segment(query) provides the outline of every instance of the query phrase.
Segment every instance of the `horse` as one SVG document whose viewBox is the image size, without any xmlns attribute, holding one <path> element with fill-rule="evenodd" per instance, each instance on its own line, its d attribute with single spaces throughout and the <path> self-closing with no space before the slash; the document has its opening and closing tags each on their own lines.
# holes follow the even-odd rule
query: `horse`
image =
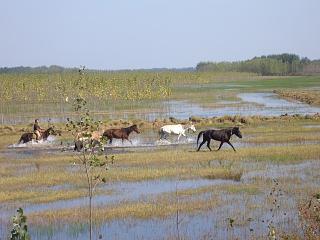
<svg viewBox="0 0 320 240">
<path fill-rule="evenodd" d="M 133 131 L 139 134 L 140 132 L 138 129 L 136 124 L 133 125 L 129 127 L 117 129 L 109 129 L 105 130 L 102 136 L 104 138 L 108 139 L 110 144 L 112 144 L 112 142 L 113 138 L 120 139 L 122 139 L 122 143 L 126 140 L 130 142 L 132 145 L 132 141 L 128 139 L 129 136 Z"/>
<path fill-rule="evenodd" d="M 207 147 L 208 147 L 211 152 L 212 150 L 210 147 L 210 143 L 211 139 L 218 141 L 220 141 L 220 145 L 217 151 L 221 149 L 222 145 L 226 142 L 227 143 L 232 147 L 234 151 L 236 151 L 232 144 L 230 143 L 230 139 L 233 134 L 240 138 L 242 138 L 242 135 L 239 129 L 239 127 L 233 127 L 229 128 L 218 130 L 215 129 L 202 131 L 198 134 L 197 143 L 197 147 L 200 138 L 202 134 L 203 136 L 203 140 L 199 146 L 197 150 L 198 151 L 199 151 L 202 145 L 206 142 L 207 142 Z"/>
<path fill-rule="evenodd" d="M 75 136 L 74 145 L 75 143 L 74 150 L 80 152 L 83 147 L 85 142 L 86 143 L 94 143 L 92 144 L 96 145 L 98 141 L 99 142 L 102 137 L 102 135 L 103 131 L 92 131 L 90 139 L 89 137 L 85 137 L 83 133 L 79 133 Z"/>
<path fill-rule="evenodd" d="M 59 131 L 54 130 L 54 128 L 52 127 L 50 127 L 41 133 L 41 138 L 39 139 L 46 140 L 49 136 L 50 135 L 60 135 L 61 137 L 61 132 Z M 19 145 L 22 141 L 22 143 L 26 143 L 32 141 L 34 139 L 36 139 L 35 133 L 31 132 L 26 133 L 22 134 L 18 142 Z"/>
<path fill-rule="evenodd" d="M 174 125 L 166 125 L 160 128 L 159 132 L 160 138 L 160 140 L 164 138 L 166 139 L 169 135 L 169 134 L 173 134 L 178 135 L 178 139 L 176 140 L 180 141 L 179 140 L 182 135 L 185 137 L 186 137 L 185 132 L 190 129 L 191 130 L 194 132 L 196 131 L 195 127 L 192 123 L 192 125 L 187 125 L 178 124 Z"/>
</svg>

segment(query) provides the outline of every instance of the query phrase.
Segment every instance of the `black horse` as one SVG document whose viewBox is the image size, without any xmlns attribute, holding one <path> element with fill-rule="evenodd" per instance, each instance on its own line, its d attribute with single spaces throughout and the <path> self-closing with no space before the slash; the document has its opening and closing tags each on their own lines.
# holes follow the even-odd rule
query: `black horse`
<svg viewBox="0 0 320 240">
<path fill-rule="evenodd" d="M 202 145 L 206 142 L 207 142 L 207 146 L 211 152 L 212 150 L 210 147 L 210 143 L 211 139 L 221 142 L 219 147 L 217 151 L 221 149 L 222 145 L 226 142 L 227 143 L 232 147 L 234 151 L 236 151 L 232 144 L 230 143 L 230 139 L 233 134 L 234 134 L 240 138 L 242 138 L 242 135 L 239 129 L 239 127 L 234 127 L 225 129 L 217 130 L 208 130 L 202 131 L 198 134 L 197 143 L 197 147 L 198 145 L 199 139 L 203 134 L 203 140 L 199 146 L 197 150 L 198 151 L 199 151 Z"/>
<path fill-rule="evenodd" d="M 61 137 L 61 132 L 58 130 L 54 130 L 54 128 L 52 127 L 50 127 L 44 131 L 41 135 L 40 139 L 47 140 L 47 139 L 49 136 L 50 135 L 60 135 Z M 22 134 L 18 142 L 19 145 L 22 141 L 22 143 L 26 143 L 36 139 L 35 133 L 31 132 L 26 133 Z"/>
</svg>

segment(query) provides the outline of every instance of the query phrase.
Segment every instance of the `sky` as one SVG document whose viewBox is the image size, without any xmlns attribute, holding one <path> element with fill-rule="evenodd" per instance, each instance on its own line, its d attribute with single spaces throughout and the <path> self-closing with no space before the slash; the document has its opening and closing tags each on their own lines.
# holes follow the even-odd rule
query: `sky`
<svg viewBox="0 0 320 240">
<path fill-rule="evenodd" d="M 249 59 L 255 56 L 288 52 L 294 53 L 314 59 L 320 59 L 320 0 L 314 0 L 90 0 L 56 0 L 52 1 L 36 0 L 0 0 L 0 67 L 25 66 L 60 65 L 66 67 L 76 67 L 83 65 L 92 69 L 115 69 L 159 68 L 164 67 L 172 68 L 193 67 L 200 61 L 232 61 Z"/>
</svg>

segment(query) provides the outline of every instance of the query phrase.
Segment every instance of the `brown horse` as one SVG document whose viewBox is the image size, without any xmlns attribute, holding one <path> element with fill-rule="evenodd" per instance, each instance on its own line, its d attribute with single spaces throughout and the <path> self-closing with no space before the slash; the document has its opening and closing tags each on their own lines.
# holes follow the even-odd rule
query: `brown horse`
<svg viewBox="0 0 320 240">
<path fill-rule="evenodd" d="M 45 140 L 50 136 L 48 135 L 60 135 L 61 137 L 61 132 L 56 130 L 55 131 L 53 127 L 50 127 L 41 133 L 41 135 L 40 139 Z M 19 145 L 22 141 L 22 143 L 26 143 L 32 141 L 33 139 L 36 140 L 36 136 L 35 133 L 31 132 L 26 133 L 22 134 L 20 140 L 18 142 Z"/>
<path fill-rule="evenodd" d="M 131 126 L 126 128 L 114 129 L 109 129 L 105 131 L 104 132 L 102 136 L 103 137 L 111 141 L 108 142 L 111 144 L 112 144 L 112 142 L 113 138 L 120 139 L 122 139 L 122 143 L 124 140 L 128 140 L 132 145 L 132 141 L 128 139 L 129 135 L 134 131 L 139 134 L 140 132 L 138 129 L 136 124 L 135 124 Z"/>
<path fill-rule="evenodd" d="M 242 138 L 242 135 L 239 129 L 239 127 L 232 127 L 227 129 L 215 130 L 216 129 L 210 130 L 202 131 L 198 134 L 197 143 L 197 147 L 198 145 L 199 139 L 203 133 L 203 140 L 199 146 L 197 150 L 198 151 L 199 151 L 202 145 L 206 142 L 207 142 L 207 146 L 211 152 L 212 150 L 210 147 L 210 143 L 211 139 L 218 141 L 220 141 L 220 145 L 217 151 L 221 149 L 222 145 L 226 142 L 227 143 L 232 147 L 234 151 L 236 151 L 232 144 L 230 143 L 230 139 L 233 134 L 239 137 L 240 138 Z"/>
</svg>

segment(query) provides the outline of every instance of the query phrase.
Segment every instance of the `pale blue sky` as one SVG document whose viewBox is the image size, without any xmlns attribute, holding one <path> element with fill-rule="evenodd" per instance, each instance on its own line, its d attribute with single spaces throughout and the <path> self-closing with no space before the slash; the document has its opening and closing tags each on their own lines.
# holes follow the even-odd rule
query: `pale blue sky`
<svg viewBox="0 0 320 240">
<path fill-rule="evenodd" d="M 74 66 L 85 65 L 90 68 L 109 69 L 166 67 L 185 67 L 194 66 L 200 61 L 241 60 L 264 54 L 291 52 L 314 59 L 320 57 L 320 0 L 314 0 L 131 0 L 54 0 L 50 1 L 40 0 L 0 0 L 0 25 L 1 29 L 0 42 L 0 67 L 21 65 L 28 66 L 50 65 L 55 64 L 70 67 Z"/>
</svg>

